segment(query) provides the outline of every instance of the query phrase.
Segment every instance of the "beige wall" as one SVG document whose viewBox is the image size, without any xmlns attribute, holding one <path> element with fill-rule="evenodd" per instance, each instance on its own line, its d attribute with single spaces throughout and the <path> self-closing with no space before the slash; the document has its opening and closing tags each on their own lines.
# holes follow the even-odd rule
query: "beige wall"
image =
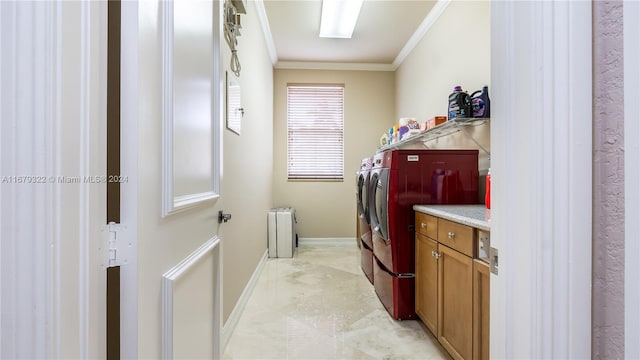
<svg viewBox="0 0 640 360">
<path fill-rule="evenodd" d="M 299 70 L 275 70 L 274 81 L 274 149 L 273 206 L 290 206 L 296 209 L 298 224 L 298 235 L 303 238 L 332 238 L 355 237 L 356 210 L 355 205 L 355 188 L 356 184 L 355 171 L 359 168 L 362 158 L 373 155 L 379 145 L 379 138 L 394 121 L 394 72 L 345 71 Z M 286 158 L 287 154 L 286 138 L 286 83 L 345 83 L 345 121 L 344 148 L 345 177 L 344 182 L 287 182 Z"/>
<path fill-rule="evenodd" d="M 447 98 L 455 85 L 460 85 L 469 93 L 481 89 L 483 85 L 490 85 L 490 1 L 467 1 L 453 0 L 428 32 L 396 71 L 396 117 L 414 117 L 420 121 L 424 121 L 434 116 L 447 114 Z M 488 93 L 491 97 L 491 87 Z"/>
<path fill-rule="evenodd" d="M 240 78 L 242 104 L 245 111 L 241 126 L 241 136 L 236 134 L 225 128 L 223 132 L 224 155 L 221 193 L 225 212 L 232 213 L 232 220 L 221 226 L 220 233 L 223 243 L 223 280 L 224 286 L 223 317 L 226 321 L 267 247 L 267 213 L 272 203 L 273 141 L 273 70 L 265 44 L 264 37 L 255 11 L 255 2 L 249 1 L 247 5 L 247 14 L 242 16 L 242 34 L 238 39 L 238 53 L 242 68 Z M 230 52 L 227 44 L 223 42 L 223 67 L 229 71 Z"/>
<path fill-rule="evenodd" d="M 249 14 L 243 17 L 243 35 L 239 39 L 239 51 L 243 69 L 241 77 L 242 94 L 246 111 L 241 137 L 222 129 L 223 151 L 221 197 L 191 209 L 161 218 L 162 176 L 161 53 L 161 37 L 159 1 L 145 1 L 139 3 L 138 15 L 139 25 L 138 84 L 139 88 L 138 111 L 139 124 L 138 151 L 139 190 L 138 205 L 138 344 L 139 358 L 161 358 L 161 276 L 217 233 L 222 238 L 223 272 L 223 292 L 224 320 L 228 316 L 266 249 L 266 213 L 271 204 L 272 154 L 272 70 L 252 3 L 249 2 Z M 217 213 L 220 208 L 233 214 L 232 221 L 218 226 Z M 222 67 L 228 68 L 228 48 L 224 40 L 220 39 L 225 59 Z"/>
</svg>

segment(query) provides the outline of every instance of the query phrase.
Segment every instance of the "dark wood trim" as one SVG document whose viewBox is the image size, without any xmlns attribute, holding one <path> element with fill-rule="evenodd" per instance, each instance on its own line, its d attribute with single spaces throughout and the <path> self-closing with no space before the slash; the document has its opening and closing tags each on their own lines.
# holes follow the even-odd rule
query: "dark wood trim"
<svg viewBox="0 0 640 360">
<path fill-rule="evenodd" d="M 107 339 L 106 346 L 106 358 L 110 360 L 120 360 L 120 267 L 112 267 L 106 269 L 106 278 L 107 287 L 106 296 L 106 315 L 107 313 L 106 324 Z"/>
<path fill-rule="evenodd" d="M 120 81 L 121 71 L 120 67 L 121 49 L 121 0 L 109 0 L 108 4 L 107 75 L 107 134 L 106 159 L 107 167 L 106 171 L 107 179 L 106 187 L 107 223 L 120 223 L 120 149 Z M 120 360 L 120 267 L 106 268 L 106 358 L 110 360 Z"/>
<path fill-rule="evenodd" d="M 108 42 L 107 87 L 107 205 L 107 223 L 111 222 L 120 223 L 120 217 L 120 174 L 120 79 L 121 71 L 120 67 L 121 49 L 121 16 L 120 12 L 121 6 L 120 0 L 110 0 L 108 3 Z"/>
</svg>

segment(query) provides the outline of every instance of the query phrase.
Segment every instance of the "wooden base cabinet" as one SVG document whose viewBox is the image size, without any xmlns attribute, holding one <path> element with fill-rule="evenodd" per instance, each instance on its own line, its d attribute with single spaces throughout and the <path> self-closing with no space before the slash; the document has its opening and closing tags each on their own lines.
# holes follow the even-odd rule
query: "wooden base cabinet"
<svg viewBox="0 0 640 360">
<path fill-rule="evenodd" d="M 473 315 L 473 360 L 489 360 L 489 338 L 490 330 L 489 326 L 490 318 L 490 272 L 488 264 L 479 260 L 474 260 L 473 265 L 473 304 L 474 308 Z"/>
<path fill-rule="evenodd" d="M 420 233 L 416 233 L 416 280 L 415 289 L 416 299 L 415 303 L 416 313 L 431 332 L 437 337 L 438 306 L 438 261 L 434 254 L 438 251 L 438 243 L 434 240 Z"/>
<path fill-rule="evenodd" d="M 438 264 L 438 340 L 454 359 L 471 359 L 473 352 L 473 264 L 472 258 L 439 243 L 438 250 L 439 255 Z"/>
<path fill-rule="evenodd" d="M 415 299 L 416 313 L 453 359 L 489 359 L 489 265 L 473 258 L 476 254 L 475 243 L 477 236 L 477 230 L 471 227 L 418 212 L 416 214 L 415 259 Z"/>
</svg>

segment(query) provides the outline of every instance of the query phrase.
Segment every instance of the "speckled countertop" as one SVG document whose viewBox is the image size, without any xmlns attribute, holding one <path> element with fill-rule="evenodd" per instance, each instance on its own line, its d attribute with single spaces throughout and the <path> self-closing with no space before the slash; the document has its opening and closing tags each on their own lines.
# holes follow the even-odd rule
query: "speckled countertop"
<svg viewBox="0 0 640 360">
<path fill-rule="evenodd" d="M 483 230 L 490 231 L 490 210 L 486 209 L 485 205 L 414 205 L 413 210 L 442 218 L 477 228 Z"/>
</svg>

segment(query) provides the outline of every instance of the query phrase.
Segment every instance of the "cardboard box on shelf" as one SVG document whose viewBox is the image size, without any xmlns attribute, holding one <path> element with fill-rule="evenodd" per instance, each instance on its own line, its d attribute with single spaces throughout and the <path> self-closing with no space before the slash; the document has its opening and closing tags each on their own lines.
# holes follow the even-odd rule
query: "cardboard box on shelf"
<svg viewBox="0 0 640 360">
<path fill-rule="evenodd" d="M 432 128 L 443 123 L 447 121 L 447 117 L 445 116 L 436 116 L 431 118 L 426 121 L 426 128 L 427 130 Z"/>
</svg>

